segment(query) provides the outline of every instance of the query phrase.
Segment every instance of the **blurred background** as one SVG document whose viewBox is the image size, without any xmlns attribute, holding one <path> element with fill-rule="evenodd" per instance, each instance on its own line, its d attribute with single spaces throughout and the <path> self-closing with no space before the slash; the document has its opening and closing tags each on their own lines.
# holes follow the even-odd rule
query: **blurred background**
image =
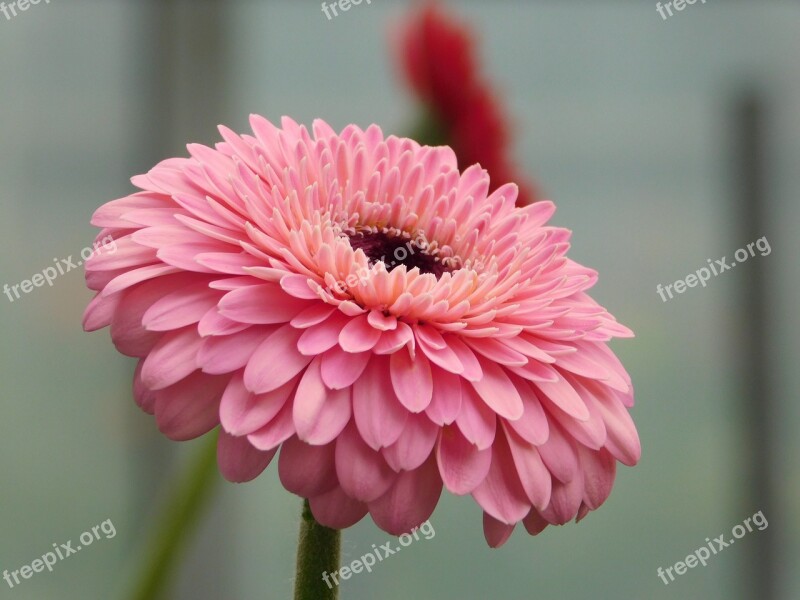
<svg viewBox="0 0 800 600">
<path fill-rule="evenodd" d="M 800 128 L 800 3 L 776 1 L 695 3 L 663 21 L 652 0 L 576 2 L 452 1 L 446 5 L 477 34 L 483 69 L 510 114 L 516 163 L 558 207 L 554 223 L 574 230 L 571 257 L 601 273 L 593 295 L 638 336 L 612 345 L 632 375 L 638 398 L 633 413 L 644 447 L 640 466 L 620 469 L 611 499 L 585 520 L 530 537 L 520 527 L 502 549 L 490 550 L 483 540 L 479 507 L 470 499 L 444 495 L 431 519 L 436 534 L 342 584 L 344 599 L 738 599 L 800 599 L 800 454 L 798 393 L 800 386 L 799 250 Z M 372 0 L 328 20 L 317 1 L 72 1 L 40 3 L 0 23 L 0 284 L 16 284 L 90 244 L 96 232 L 87 223 L 96 206 L 134 191 L 127 179 L 170 155 L 185 155 L 185 142 L 215 143 L 220 122 L 242 132 L 252 111 L 277 121 L 284 113 L 305 124 L 320 116 L 335 126 L 377 123 L 388 133 L 407 134 L 419 110 L 388 49 L 389 31 L 412 5 L 398 0 Z M 13 301 L 0 295 L 0 571 L 16 569 L 109 518 L 118 531 L 12 589 L 0 580 L 0 597 L 20 600 L 121 599 L 137 566 L 148 526 L 196 443 L 168 443 L 132 401 L 130 383 L 134 361 L 116 353 L 106 331 L 82 333 L 81 314 L 91 296 L 78 269 Z M 193 537 L 171 598 L 236 600 L 290 598 L 301 500 L 281 489 L 275 462 L 254 483 L 220 484 L 202 529 Z M 773 251 L 664 303 L 655 285 L 671 283 L 765 235 Z M 769 524 L 665 586 L 656 569 L 666 568 L 761 509 Z M 344 534 L 344 563 L 391 539 L 367 518 Z"/>
</svg>

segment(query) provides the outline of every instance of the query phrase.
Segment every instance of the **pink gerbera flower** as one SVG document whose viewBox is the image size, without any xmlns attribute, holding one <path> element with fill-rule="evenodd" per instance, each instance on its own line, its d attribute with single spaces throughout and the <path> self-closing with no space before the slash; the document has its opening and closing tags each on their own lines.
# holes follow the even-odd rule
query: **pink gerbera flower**
<svg viewBox="0 0 800 600">
<path fill-rule="evenodd" d="M 502 545 L 520 520 L 532 535 L 599 507 L 611 491 L 617 461 L 633 466 L 641 455 L 637 432 L 627 410 L 634 403 L 629 376 L 606 344 L 610 338 L 633 335 L 587 295 L 597 273 L 566 258 L 570 231 L 546 225 L 555 207 L 546 201 L 516 209 L 517 186 L 505 184 L 489 195 L 489 175 L 476 165 L 460 173 L 448 147 L 422 147 L 412 140 L 383 136 L 380 128 L 348 126 L 339 134 L 318 119 L 312 133 L 285 117 L 280 129 L 260 116 L 251 117 L 254 137 L 219 128 L 225 141 L 215 146 L 188 145 L 191 158 L 170 158 L 132 181 L 141 191 L 98 208 L 91 222 L 116 240 L 116 253 L 95 255 L 86 263 L 88 287 L 98 292 L 85 312 L 86 330 L 109 326 L 118 351 L 139 358 L 134 384 L 135 399 L 170 439 L 188 440 L 222 425 L 218 449 L 220 471 L 232 482 L 254 479 L 281 449 L 277 472 L 286 489 L 308 499 L 316 520 L 334 529 L 350 526 L 368 514 L 391 535 L 409 531 L 430 517 L 444 487 L 454 494 L 471 494 L 484 512 L 484 532 L 491 546 Z"/>
</svg>

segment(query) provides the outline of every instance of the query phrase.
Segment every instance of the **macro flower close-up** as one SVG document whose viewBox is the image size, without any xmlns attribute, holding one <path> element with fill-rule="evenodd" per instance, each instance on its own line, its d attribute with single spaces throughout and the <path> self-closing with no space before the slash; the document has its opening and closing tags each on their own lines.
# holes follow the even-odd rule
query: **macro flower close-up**
<svg viewBox="0 0 800 600">
<path fill-rule="evenodd" d="M 222 473 L 233 482 L 254 479 L 280 450 L 278 473 L 285 488 L 309 500 L 314 517 L 328 528 L 348 528 L 367 514 L 389 534 L 404 534 L 431 517 L 443 487 L 454 495 L 470 494 L 484 511 L 483 531 L 490 546 L 501 546 L 519 521 L 533 535 L 549 524 L 562 524 L 599 507 L 611 492 L 617 461 L 633 466 L 640 457 L 639 437 L 627 410 L 634 403 L 630 377 L 606 344 L 612 338 L 633 335 L 585 292 L 595 283 L 597 273 L 567 258 L 570 231 L 547 224 L 555 208 L 547 200 L 516 209 L 517 186 L 508 183 L 489 194 L 490 177 L 477 165 L 460 172 L 449 147 L 423 147 L 412 140 L 384 135 L 376 125 L 362 130 L 352 124 L 339 133 L 319 119 L 310 131 L 285 117 L 279 128 L 260 116 L 250 117 L 254 135 L 239 135 L 221 126 L 222 141 L 214 148 L 189 144 L 190 158 L 168 159 L 132 181 L 141 191 L 101 206 L 92 217 L 100 238 L 112 235 L 119 250 L 112 255 L 96 255 L 86 263 L 87 283 L 97 294 L 84 315 L 88 330 L 109 326 L 118 351 L 140 359 L 134 380 L 135 399 L 169 438 L 186 441 L 222 425 L 217 455 Z"/>
<path fill-rule="evenodd" d="M 0 392 L 0 590 L 15 600 L 791 600 L 800 599 L 800 493 L 797 368 L 800 328 L 792 300 L 800 294 L 798 218 L 800 103 L 800 4 L 777 0 L 733 4 L 712 0 L 558 3 L 521 0 L 90 1 L 0 1 L 0 150 Z"/>
</svg>

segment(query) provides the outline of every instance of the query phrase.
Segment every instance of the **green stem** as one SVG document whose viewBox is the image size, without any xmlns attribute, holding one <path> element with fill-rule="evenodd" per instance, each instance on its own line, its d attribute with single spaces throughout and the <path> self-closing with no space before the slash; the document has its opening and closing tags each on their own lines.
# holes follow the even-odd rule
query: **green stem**
<svg viewBox="0 0 800 600">
<path fill-rule="evenodd" d="M 340 531 L 320 525 L 314 518 L 307 500 L 304 500 L 297 556 L 295 588 L 294 600 L 335 600 L 339 597 L 338 592 L 338 586 L 334 574 L 339 570 L 341 536 Z M 323 575 L 327 575 L 327 584 Z"/>
<path fill-rule="evenodd" d="M 216 431 L 206 436 L 191 463 L 189 469 L 173 489 L 162 512 L 153 528 L 154 534 L 146 546 L 142 565 L 132 593 L 128 596 L 130 600 L 158 600 L 164 597 L 174 571 L 190 536 L 199 523 L 213 491 L 214 485 L 219 479 L 216 461 L 216 451 L 218 432 Z"/>
</svg>

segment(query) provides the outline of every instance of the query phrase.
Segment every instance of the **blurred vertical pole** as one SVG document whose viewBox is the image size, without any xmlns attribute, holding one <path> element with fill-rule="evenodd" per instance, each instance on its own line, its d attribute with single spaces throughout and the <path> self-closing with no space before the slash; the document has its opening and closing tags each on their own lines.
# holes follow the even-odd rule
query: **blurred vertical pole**
<svg viewBox="0 0 800 600">
<path fill-rule="evenodd" d="M 775 456 L 773 443 L 776 406 L 770 374 L 771 350 L 768 337 L 769 325 L 768 319 L 769 303 L 766 272 L 769 263 L 759 261 L 745 266 L 741 275 L 740 296 L 743 300 L 739 338 L 745 342 L 739 354 L 744 421 L 740 460 L 745 468 L 742 479 L 748 486 L 740 498 L 742 517 L 761 510 L 769 522 L 776 521 L 774 495 L 775 484 L 774 475 Z M 740 218 L 736 239 L 741 247 L 767 234 L 768 208 L 765 180 L 765 110 L 763 100 L 754 90 L 739 93 L 735 106 L 734 211 Z M 774 526 L 747 538 L 748 568 L 742 571 L 747 578 L 742 589 L 742 599 L 776 600 L 776 584 L 779 564 L 775 549 L 777 530 Z"/>
<path fill-rule="evenodd" d="M 185 144 L 189 142 L 213 143 L 218 137 L 216 125 L 225 121 L 228 59 L 228 43 L 225 13 L 222 0 L 155 0 L 135 5 L 141 41 L 138 54 L 131 57 L 131 76 L 139 90 L 136 119 L 132 124 L 135 173 L 143 173 L 165 157 L 187 155 Z M 193 538 L 170 600 L 195 600 L 230 597 L 232 576 L 229 570 L 227 541 L 232 539 L 230 511 L 222 509 L 225 501 L 217 489 L 217 497 L 201 528 Z M 151 418 L 132 432 L 132 487 L 136 495 L 133 517 L 139 530 L 146 531 L 155 510 L 165 498 L 164 487 L 170 484 L 176 467 L 177 443 L 166 440 Z"/>
</svg>

